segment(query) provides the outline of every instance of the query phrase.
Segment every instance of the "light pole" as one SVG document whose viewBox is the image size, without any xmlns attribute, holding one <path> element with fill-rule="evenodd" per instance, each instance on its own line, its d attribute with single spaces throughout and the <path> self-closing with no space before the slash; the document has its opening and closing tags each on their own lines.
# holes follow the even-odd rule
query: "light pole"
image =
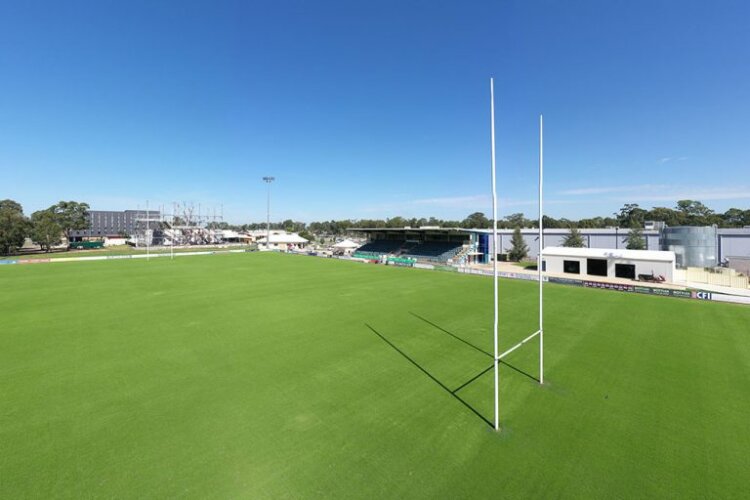
<svg viewBox="0 0 750 500">
<path fill-rule="evenodd" d="M 276 177 L 268 176 L 263 177 L 263 181 L 267 183 L 268 187 L 267 188 L 267 235 L 266 246 L 267 250 L 270 249 L 270 185 L 275 179 Z"/>
</svg>

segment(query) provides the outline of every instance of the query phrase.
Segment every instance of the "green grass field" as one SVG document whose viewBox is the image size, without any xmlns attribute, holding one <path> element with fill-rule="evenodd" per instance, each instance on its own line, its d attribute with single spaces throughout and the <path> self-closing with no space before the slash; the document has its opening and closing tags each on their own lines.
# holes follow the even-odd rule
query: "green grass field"
<svg viewBox="0 0 750 500">
<path fill-rule="evenodd" d="M 491 306 L 492 280 L 483 277 L 369 265 L 337 260 L 263 253 L 165 259 L 91 262 L 0 267 L 0 498 L 13 498 L 735 498 L 747 495 L 750 472 L 750 311 L 749 307 L 550 285 L 546 286 L 546 385 L 536 384 L 538 344 L 534 341 L 510 355 L 500 371 L 503 432 L 494 433 L 485 420 L 492 420 L 492 374 L 487 372 L 457 392 L 461 400 L 449 393 L 491 366 Z M 501 281 L 501 347 L 509 347 L 536 329 L 534 282 Z"/>
<path fill-rule="evenodd" d="M 87 257 L 96 256 L 146 255 L 147 251 L 144 247 L 136 248 L 129 245 L 119 245 L 101 249 L 71 250 L 56 250 L 48 253 L 44 252 L 32 253 L 28 252 L 4 256 L 0 256 L 0 259 L 21 260 L 28 260 Z M 220 246 L 207 245 L 203 246 L 183 247 L 177 247 L 173 250 L 175 254 L 188 252 L 207 251 L 212 251 L 246 249 L 254 249 L 255 245 L 236 245 L 220 247 Z M 161 246 L 159 247 L 153 247 L 149 250 L 152 255 L 161 254 L 170 254 L 171 248 Z"/>
</svg>

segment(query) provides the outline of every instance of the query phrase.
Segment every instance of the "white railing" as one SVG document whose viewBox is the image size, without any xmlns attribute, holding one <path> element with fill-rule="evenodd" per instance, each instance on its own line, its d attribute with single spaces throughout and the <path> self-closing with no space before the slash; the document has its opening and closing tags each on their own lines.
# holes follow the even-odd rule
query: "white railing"
<svg viewBox="0 0 750 500">
<path fill-rule="evenodd" d="M 685 281 L 689 282 L 700 283 L 746 289 L 750 288 L 750 279 L 746 276 L 730 268 L 711 268 L 710 269 L 703 268 L 690 267 L 685 270 Z"/>
</svg>

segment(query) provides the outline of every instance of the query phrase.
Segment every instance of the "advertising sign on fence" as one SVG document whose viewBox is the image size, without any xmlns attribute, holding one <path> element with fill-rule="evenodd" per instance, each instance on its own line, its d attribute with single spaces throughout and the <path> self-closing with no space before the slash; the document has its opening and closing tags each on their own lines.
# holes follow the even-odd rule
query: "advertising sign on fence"
<svg viewBox="0 0 750 500">
<path fill-rule="evenodd" d="M 538 274 L 520 273 L 504 272 L 500 272 L 499 276 L 503 278 L 518 279 L 532 281 L 538 281 Z M 545 282 L 549 280 L 545 275 L 542 278 Z"/>
<path fill-rule="evenodd" d="M 578 286 L 584 286 L 581 280 L 574 279 L 561 277 L 549 277 L 548 280 L 550 283 L 554 283 L 567 285 Z"/>
<path fill-rule="evenodd" d="M 686 290 L 682 290 L 652 287 L 642 286 L 635 285 L 634 290 L 635 292 L 644 294 L 664 296 L 668 296 L 684 298 L 692 298 L 692 293 Z"/>
<path fill-rule="evenodd" d="M 715 301 L 731 303 L 740 304 L 750 304 L 750 297 L 746 296 L 737 296 L 718 293 L 711 293 L 711 300 Z"/>
<path fill-rule="evenodd" d="M 605 289 L 630 292 L 636 291 L 634 285 L 616 283 L 612 283 L 591 281 L 583 281 L 583 286 L 586 287 Z"/>
<path fill-rule="evenodd" d="M 389 257 L 387 260 L 387 265 L 392 265 L 404 267 L 413 267 L 417 259 L 413 259 L 404 257 Z"/>
<path fill-rule="evenodd" d="M 435 270 L 435 266 L 431 264 L 415 263 L 413 267 L 421 269 Z"/>
</svg>

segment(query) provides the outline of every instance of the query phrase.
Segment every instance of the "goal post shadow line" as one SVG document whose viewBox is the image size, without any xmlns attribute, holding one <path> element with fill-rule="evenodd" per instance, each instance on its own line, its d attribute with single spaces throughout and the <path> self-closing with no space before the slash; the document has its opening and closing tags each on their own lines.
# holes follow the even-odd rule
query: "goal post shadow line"
<svg viewBox="0 0 750 500">
<path fill-rule="evenodd" d="M 422 372 L 440 387 L 483 421 L 491 428 L 495 428 L 491 421 L 484 416 L 476 409 L 450 389 L 433 375 L 395 345 L 380 333 L 367 323 L 364 324 L 369 329 L 388 345 L 408 361 Z M 488 372 L 495 364 L 484 370 L 484 373 Z M 479 377 L 476 375 L 475 379 Z"/>
<path fill-rule="evenodd" d="M 427 319 L 411 311 L 408 313 L 432 326 L 438 330 L 469 346 L 481 353 L 492 359 L 493 355 L 489 352 L 460 337 L 453 333 Z M 506 351 L 498 357 L 498 362 L 531 379 L 538 383 L 539 379 L 530 374 L 503 360 L 504 356 L 505 357 L 522 345 L 529 341 L 539 334 L 539 330 Z M 469 383 L 460 386 L 462 388 Z M 471 382 L 475 379 L 473 378 L 468 382 Z"/>
<path fill-rule="evenodd" d="M 365 326 L 374 333 L 390 347 L 412 364 L 440 387 L 472 412 L 489 426 L 494 429 L 494 424 L 466 401 L 456 393 L 463 389 L 491 370 L 494 366 L 494 362 L 486 368 L 453 390 L 448 387 L 384 336 L 369 324 L 365 322 Z M 529 374 L 502 360 L 498 360 L 498 363 L 504 365 L 521 374 L 538 382 L 538 380 Z M 426 321 L 442 331 L 482 352 L 483 350 L 445 330 L 425 320 Z M 424 319 L 416 315 L 419 319 Z M 493 356 L 485 352 L 491 357 Z"/>
</svg>

